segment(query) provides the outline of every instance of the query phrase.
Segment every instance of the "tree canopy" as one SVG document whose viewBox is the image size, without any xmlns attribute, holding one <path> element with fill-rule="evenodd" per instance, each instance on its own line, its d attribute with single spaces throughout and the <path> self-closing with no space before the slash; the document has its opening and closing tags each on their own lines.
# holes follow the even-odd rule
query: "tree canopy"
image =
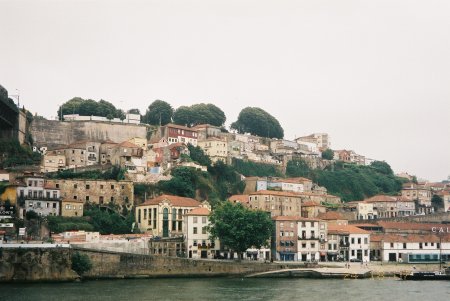
<svg viewBox="0 0 450 301">
<path fill-rule="evenodd" d="M 209 124 L 217 126 L 223 126 L 226 120 L 226 117 L 223 111 L 215 105 L 211 104 L 199 103 L 201 104 L 195 104 L 191 106 L 182 106 L 177 109 L 174 114 L 173 119 L 174 123 L 181 125 L 187 126 L 191 127 L 200 124 Z"/>
<path fill-rule="evenodd" d="M 109 117 L 116 118 L 125 119 L 125 114 L 122 110 L 118 109 L 111 103 L 105 100 L 101 100 L 97 102 L 91 99 L 84 99 L 79 97 L 75 97 L 66 102 L 60 106 L 57 113 L 59 118 L 61 119 L 61 115 L 75 114 L 79 114 L 81 116 L 94 116 Z M 60 113 L 62 109 L 62 114 Z"/>
<path fill-rule="evenodd" d="M 332 160 L 334 157 L 334 152 L 330 149 L 326 149 L 326 150 L 322 152 L 322 158 L 328 160 Z"/>
<path fill-rule="evenodd" d="M 240 113 L 237 121 L 231 124 L 231 128 L 236 130 L 240 133 L 248 133 L 259 136 L 263 137 L 283 139 L 284 135 L 284 131 L 277 119 L 262 109 L 257 107 L 245 107 Z"/>
<path fill-rule="evenodd" d="M 144 120 L 147 123 L 153 125 L 165 125 L 171 122 L 172 120 L 173 115 L 174 111 L 171 105 L 168 103 L 162 100 L 156 100 L 150 104 L 145 115 Z"/>
<path fill-rule="evenodd" d="M 210 225 L 209 230 L 211 239 L 219 239 L 223 245 L 234 251 L 238 252 L 239 255 L 251 247 L 259 248 L 267 243 L 271 235 L 273 228 L 273 224 L 268 213 L 258 210 L 250 210 L 238 203 L 234 204 L 230 202 L 223 202 L 213 211 L 210 217 Z"/>
</svg>

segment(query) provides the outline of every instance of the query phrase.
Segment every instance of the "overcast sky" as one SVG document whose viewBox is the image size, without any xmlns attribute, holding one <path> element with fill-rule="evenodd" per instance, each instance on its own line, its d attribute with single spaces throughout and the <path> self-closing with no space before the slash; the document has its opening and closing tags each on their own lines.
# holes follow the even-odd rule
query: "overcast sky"
<svg viewBox="0 0 450 301">
<path fill-rule="evenodd" d="M 175 107 L 203 102 L 213 103 L 222 109 L 227 117 L 227 125 L 236 120 L 241 109 L 248 106 L 261 107 L 279 120 L 288 139 L 316 132 L 330 133 L 333 149 L 351 149 L 367 157 L 387 161 L 397 173 L 403 171 L 434 181 L 446 179 L 450 171 L 450 1 L 422 0 L 271 0 L 238 0 L 78 1 L 0 0 L 0 83 L 13 95 L 19 89 L 21 103 L 32 112 L 49 118 L 55 116 L 59 105 L 75 96 L 108 100 L 121 109 L 139 108 L 142 113 L 155 98 L 165 100 Z"/>
</svg>

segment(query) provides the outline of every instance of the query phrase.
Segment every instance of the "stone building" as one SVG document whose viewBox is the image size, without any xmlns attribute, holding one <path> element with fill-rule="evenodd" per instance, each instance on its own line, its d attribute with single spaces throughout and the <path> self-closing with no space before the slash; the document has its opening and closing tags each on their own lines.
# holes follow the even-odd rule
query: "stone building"
<svg viewBox="0 0 450 301">
<path fill-rule="evenodd" d="M 272 217 L 275 216 L 301 216 L 301 211 L 302 197 L 298 194 L 290 192 L 266 190 L 262 190 L 249 194 L 249 207 L 253 209 L 257 209 L 265 211 L 270 212 Z"/>
<path fill-rule="evenodd" d="M 73 217 L 74 216 L 83 216 L 84 206 L 84 201 L 80 200 L 76 200 L 70 199 L 64 200 L 64 198 L 61 202 L 61 216 Z"/>
<path fill-rule="evenodd" d="M 121 207 L 125 206 L 130 210 L 134 203 L 134 185 L 132 181 L 98 180 L 72 179 L 47 179 L 47 185 L 56 189 L 60 189 L 61 193 L 61 197 L 67 201 L 73 200 L 78 201 L 88 202 L 100 205 L 107 205 L 111 203 Z"/>
</svg>

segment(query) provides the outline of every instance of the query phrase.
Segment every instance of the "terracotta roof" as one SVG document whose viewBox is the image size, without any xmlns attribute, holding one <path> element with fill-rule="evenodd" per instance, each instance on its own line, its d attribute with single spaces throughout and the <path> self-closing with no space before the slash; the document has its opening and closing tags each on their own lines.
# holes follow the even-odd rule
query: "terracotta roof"
<svg viewBox="0 0 450 301">
<path fill-rule="evenodd" d="M 168 146 L 169 149 L 172 149 L 176 147 L 180 147 L 183 146 L 187 148 L 187 147 L 184 143 L 180 142 L 176 143 L 173 143 Z"/>
<path fill-rule="evenodd" d="M 249 195 L 233 195 L 227 199 L 232 202 L 247 203 L 249 202 Z"/>
<path fill-rule="evenodd" d="M 320 204 L 318 204 L 312 201 L 308 201 L 304 203 L 303 202 L 302 207 L 326 207 Z"/>
<path fill-rule="evenodd" d="M 200 202 L 194 199 L 190 198 L 171 195 L 164 194 L 150 200 L 148 200 L 137 206 L 157 205 L 164 201 L 166 201 L 170 202 L 172 206 L 189 207 L 198 207 L 202 204 Z"/>
<path fill-rule="evenodd" d="M 300 219 L 302 217 L 296 216 L 276 216 L 272 217 L 272 220 L 277 221 L 296 221 Z"/>
<path fill-rule="evenodd" d="M 328 211 L 324 213 L 320 213 L 317 217 L 320 219 L 325 220 L 346 220 L 346 219 L 341 213 L 334 211 Z"/>
<path fill-rule="evenodd" d="M 0 235 L 7 233 L 6 232 L 2 230 L 0 230 Z"/>
<path fill-rule="evenodd" d="M 364 200 L 365 203 L 385 202 L 396 202 L 397 200 L 397 198 L 393 196 L 383 195 L 376 195 L 372 197 Z"/>
<path fill-rule="evenodd" d="M 438 235 L 432 234 L 421 235 L 417 234 L 409 234 L 405 235 L 393 234 L 373 234 L 370 238 L 371 241 L 378 242 L 397 242 L 401 243 L 416 242 L 433 242 L 437 243 L 441 241 Z M 446 234 L 442 236 L 442 241 L 446 242 L 450 242 L 450 234 Z"/>
<path fill-rule="evenodd" d="M 428 231 L 431 233 L 433 227 L 443 227 L 444 229 L 448 227 L 450 228 L 449 224 L 428 223 L 423 223 L 401 222 L 394 222 L 384 221 L 380 221 L 376 223 L 385 229 L 406 230 L 417 230 Z"/>
<path fill-rule="evenodd" d="M 201 208 L 197 208 L 193 209 L 186 214 L 186 215 L 199 216 L 209 216 L 211 212 L 210 210 L 206 208 L 200 207 Z"/>
<path fill-rule="evenodd" d="M 328 227 L 328 233 L 331 234 L 370 234 L 370 232 L 359 228 L 355 226 L 351 225 L 339 225 L 329 224 Z"/>
<path fill-rule="evenodd" d="M 166 125 L 168 127 L 180 129 L 186 130 L 194 132 L 197 132 L 197 130 L 193 128 L 191 128 L 184 126 L 174 124 L 170 123 Z"/>
<path fill-rule="evenodd" d="M 100 143 L 105 144 L 117 144 L 117 143 L 109 139 L 103 141 Z"/>
<path fill-rule="evenodd" d="M 365 223 L 356 223 L 351 225 L 354 225 L 352 226 L 361 227 L 370 227 L 379 228 L 381 227 L 377 224 Z"/>
<path fill-rule="evenodd" d="M 249 194 L 252 195 L 270 195 L 283 196 L 296 197 L 300 197 L 301 195 L 297 193 L 283 191 L 265 190 L 261 190 Z"/>
<path fill-rule="evenodd" d="M 119 147 L 134 148 L 139 148 L 141 147 L 128 141 L 124 141 L 119 144 L 118 145 Z"/>
</svg>

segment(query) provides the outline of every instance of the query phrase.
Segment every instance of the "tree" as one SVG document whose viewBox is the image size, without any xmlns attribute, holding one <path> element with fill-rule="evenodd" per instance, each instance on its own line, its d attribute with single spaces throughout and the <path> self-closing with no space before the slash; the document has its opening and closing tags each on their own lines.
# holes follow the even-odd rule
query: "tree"
<svg viewBox="0 0 450 301">
<path fill-rule="evenodd" d="M 311 170 L 309 166 L 305 160 L 300 159 L 298 160 L 292 160 L 288 161 L 286 168 L 286 175 L 289 177 L 309 177 L 311 172 Z"/>
<path fill-rule="evenodd" d="M 236 130 L 240 133 L 248 133 L 259 136 L 263 137 L 283 139 L 284 135 L 284 131 L 277 119 L 262 109 L 255 107 L 245 107 L 240 113 L 237 121 L 231 124 L 231 128 Z"/>
<path fill-rule="evenodd" d="M 130 114 L 139 114 L 140 116 L 140 110 L 136 108 L 135 108 L 128 110 L 127 113 Z"/>
<path fill-rule="evenodd" d="M 92 269 L 92 264 L 90 258 L 85 254 L 80 254 L 79 252 L 75 252 L 72 256 L 72 264 L 71 268 L 78 274 L 81 275 L 86 272 Z"/>
<path fill-rule="evenodd" d="M 62 115 L 73 114 L 78 114 L 81 116 L 97 116 L 106 117 L 111 116 L 113 118 L 121 118 L 125 119 L 125 115 L 123 111 L 116 108 L 113 104 L 109 102 L 104 100 L 97 101 L 90 99 L 84 99 L 79 97 L 75 97 L 66 102 L 60 106 L 57 113 L 59 118 L 61 119 Z"/>
<path fill-rule="evenodd" d="M 434 208 L 435 212 L 442 211 L 440 210 L 444 209 L 444 202 L 443 198 L 438 195 L 433 195 L 432 199 L 431 200 L 432 205 Z"/>
<path fill-rule="evenodd" d="M 334 152 L 330 149 L 326 149 L 326 150 L 322 152 L 322 158 L 328 160 L 333 160 L 334 156 Z"/>
<path fill-rule="evenodd" d="M 261 246 L 266 245 L 270 237 L 273 230 L 273 224 L 268 213 L 258 210 L 251 210 L 244 207 L 239 203 L 235 204 L 228 202 L 223 202 L 214 210 L 210 217 L 210 223 L 209 230 L 211 240 L 219 239 L 221 244 L 238 253 L 240 259 L 242 253 L 246 251 L 249 247 L 261 248 Z"/>
<path fill-rule="evenodd" d="M 223 126 L 226 120 L 226 117 L 223 111 L 215 105 L 211 104 L 199 103 L 201 104 L 195 104 L 189 107 L 187 106 L 182 106 L 177 109 L 174 114 L 174 123 L 191 127 L 200 124 L 209 124 L 214 125 L 219 127 Z"/>
<path fill-rule="evenodd" d="M 369 165 L 377 171 L 383 174 L 388 175 L 393 175 L 393 172 L 389 164 L 383 161 L 374 161 Z"/>
<path fill-rule="evenodd" d="M 164 101 L 160 100 L 155 100 L 154 102 L 150 104 L 146 113 L 145 118 L 146 123 L 153 125 L 165 125 L 171 122 L 172 120 L 173 115 L 174 111 L 171 105 L 168 103 Z"/>
<path fill-rule="evenodd" d="M 188 146 L 189 151 L 190 155 L 189 155 L 191 159 L 201 165 L 206 166 L 210 166 L 211 164 L 211 160 L 209 156 L 205 154 L 205 153 L 202 148 L 201 148 L 198 146 L 193 146 L 193 145 L 189 143 Z"/>
</svg>

